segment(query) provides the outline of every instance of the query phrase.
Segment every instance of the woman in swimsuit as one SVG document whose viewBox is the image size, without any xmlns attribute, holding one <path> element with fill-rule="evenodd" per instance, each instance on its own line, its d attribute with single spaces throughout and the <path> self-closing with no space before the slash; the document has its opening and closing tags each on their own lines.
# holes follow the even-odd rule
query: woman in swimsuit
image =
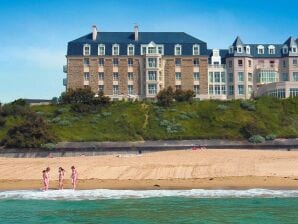
<svg viewBox="0 0 298 224">
<path fill-rule="evenodd" d="M 59 167 L 59 188 L 60 190 L 63 189 L 63 185 L 64 177 L 65 170 L 61 167 Z"/>
<path fill-rule="evenodd" d="M 47 188 L 47 183 L 46 170 L 43 170 L 42 172 L 42 176 L 44 187 L 41 189 L 45 191 Z"/>
<path fill-rule="evenodd" d="M 74 166 L 71 167 L 72 172 L 71 177 L 72 182 L 73 190 L 75 190 L 77 182 L 78 174 L 78 173 Z"/>
</svg>

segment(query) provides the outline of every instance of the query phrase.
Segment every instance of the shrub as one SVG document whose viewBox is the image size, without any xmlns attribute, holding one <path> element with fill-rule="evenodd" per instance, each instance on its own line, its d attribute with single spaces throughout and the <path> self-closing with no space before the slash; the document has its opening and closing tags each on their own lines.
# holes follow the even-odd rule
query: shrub
<svg viewBox="0 0 298 224">
<path fill-rule="evenodd" d="M 195 96 L 194 91 L 190 90 L 186 90 L 186 91 L 179 89 L 177 89 L 174 94 L 174 99 L 179 102 L 191 102 L 192 100 Z"/>
<path fill-rule="evenodd" d="M 276 135 L 275 134 L 272 134 L 268 135 L 265 137 L 266 141 L 270 141 L 276 139 Z"/>
<path fill-rule="evenodd" d="M 103 105 L 107 105 L 110 104 L 111 100 L 110 97 L 104 95 L 103 91 L 99 91 L 98 94 L 98 96 L 93 99 L 93 104 L 99 104 L 105 106 Z"/>
<path fill-rule="evenodd" d="M 254 143 L 254 144 L 261 143 L 265 142 L 265 138 L 260 135 L 254 135 L 249 138 L 249 142 Z"/>
<path fill-rule="evenodd" d="M 46 143 L 55 142 L 56 139 L 54 135 L 51 133 L 47 124 L 42 118 L 38 116 L 34 113 L 29 113 L 24 122 L 9 129 L 7 133 L 2 142 L 2 144 L 6 147 L 29 148 L 33 148 L 40 147 Z"/>
<path fill-rule="evenodd" d="M 160 91 L 159 92 L 157 95 L 157 100 L 159 105 L 167 107 L 171 105 L 173 101 L 174 97 L 174 93 L 172 87 L 168 87 L 167 89 L 164 89 Z"/>
<path fill-rule="evenodd" d="M 64 93 L 61 94 L 59 101 L 63 104 L 92 104 L 94 98 L 94 94 L 91 89 L 92 88 L 81 88 L 74 90 L 70 89 L 68 92 Z"/>
<path fill-rule="evenodd" d="M 246 124 L 240 131 L 245 138 L 248 138 L 254 135 L 266 135 L 267 133 L 267 131 L 265 127 L 263 122 L 259 120 L 255 120 Z"/>
<path fill-rule="evenodd" d="M 71 109 L 73 112 L 80 113 L 96 113 L 99 109 L 100 111 L 100 107 L 98 106 L 86 104 L 80 103 L 82 104 L 75 104 L 71 105 Z"/>
<path fill-rule="evenodd" d="M 113 114 L 110 112 L 102 112 L 101 115 L 105 117 L 110 116 Z M 98 116 L 98 115 L 97 114 L 97 116 Z"/>
<path fill-rule="evenodd" d="M 176 133 L 180 131 L 182 131 L 182 126 L 179 124 L 175 122 L 175 120 L 170 121 L 166 120 L 162 120 L 160 123 L 160 126 L 164 127 L 166 129 L 167 133 Z"/>
<path fill-rule="evenodd" d="M 255 104 L 254 106 L 253 102 L 245 101 L 241 101 L 240 104 L 241 108 L 249 111 L 255 111 L 256 109 Z"/>
<path fill-rule="evenodd" d="M 224 111 L 228 109 L 228 106 L 221 104 L 220 103 L 217 107 L 218 110 Z"/>
<path fill-rule="evenodd" d="M 1 107 L 1 115 L 4 116 L 18 116 L 18 115 L 22 116 L 26 115 L 26 114 L 31 112 L 29 105 L 23 100 L 20 99 L 5 105 Z"/>
<path fill-rule="evenodd" d="M 4 117 L 0 116 L 0 127 L 3 127 L 5 125 L 6 121 Z"/>
</svg>

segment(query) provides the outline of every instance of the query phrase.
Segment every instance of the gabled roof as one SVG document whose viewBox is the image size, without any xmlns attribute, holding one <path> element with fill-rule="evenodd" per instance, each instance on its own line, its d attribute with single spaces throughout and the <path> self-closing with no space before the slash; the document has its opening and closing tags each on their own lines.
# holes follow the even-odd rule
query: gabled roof
<svg viewBox="0 0 298 224">
<path fill-rule="evenodd" d="M 243 45 L 243 43 L 240 37 L 238 35 L 232 45 L 233 46 L 235 47 L 239 45 Z"/>
<path fill-rule="evenodd" d="M 298 39 L 295 38 L 291 36 L 291 37 L 288 38 L 284 44 L 285 45 L 287 45 L 289 47 L 294 45 L 298 45 L 297 44 Z"/>
<path fill-rule="evenodd" d="M 157 44 L 174 43 L 181 43 L 179 44 L 188 43 L 206 43 L 184 32 L 138 32 L 138 41 L 134 41 L 134 32 L 98 32 L 97 37 L 95 41 L 92 40 L 92 32 L 86 35 L 72 41 L 70 42 L 83 43 L 113 43 L 111 44 L 118 43 L 125 43 L 127 44 L 132 43 L 136 43 L 147 44 L 152 41 Z"/>
</svg>

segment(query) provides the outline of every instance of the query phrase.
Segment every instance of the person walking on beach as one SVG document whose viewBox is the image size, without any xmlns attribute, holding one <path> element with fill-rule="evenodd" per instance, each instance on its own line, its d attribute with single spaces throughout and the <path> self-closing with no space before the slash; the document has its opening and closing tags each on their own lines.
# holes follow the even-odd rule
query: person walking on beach
<svg viewBox="0 0 298 224">
<path fill-rule="evenodd" d="M 44 186 L 43 190 L 46 191 L 49 189 L 49 184 L 50 178 L 49 173 L 50 169 L 48 166 L 46 169 L 42 171 L 43 176 L 42 174 Z"/>
<path fill-rule="evenodd" d="M 65 171 L 62 167 L 59 167 L 59 172 L 58 170 L 59 176 L 59 189 L 62 190 L 63 188 L 64 175 Z"/>
<path fill-rule="evenodd" d="M 77 182 L 78 174 L 78 173 L 75 167 L 73 165 L 71 168 L 72 172 L 71 177 L 72 182 L 73 190 L 75 190 Z"/>
</svg>

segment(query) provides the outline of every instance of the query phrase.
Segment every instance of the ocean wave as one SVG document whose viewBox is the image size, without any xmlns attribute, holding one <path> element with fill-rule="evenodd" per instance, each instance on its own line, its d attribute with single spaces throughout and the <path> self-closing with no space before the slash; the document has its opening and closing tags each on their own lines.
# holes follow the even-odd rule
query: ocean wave
<svg viewBox="0 0 298 224">
<path fill-rule="evenodd" d="M 298 190 L 278 190 L 260 189 L 238 190 L 207 190 L 203 189 L 183 190 L 117 190 L 99 189 L 94 190 L 50 190 L 45 192 L 36 190 L 35 191 L 29 190 L 5 191 L 0 191 L 0 200 L 14 199 L 37 200 L 91 200 L 114 199 L 142 198 L 170 197 L 204 198 L 252 198 L 257 197 L 268 198 L 272 198 L 279 197 L 277 198 L 292 197 L 298 197 Z"/>
</svg>

